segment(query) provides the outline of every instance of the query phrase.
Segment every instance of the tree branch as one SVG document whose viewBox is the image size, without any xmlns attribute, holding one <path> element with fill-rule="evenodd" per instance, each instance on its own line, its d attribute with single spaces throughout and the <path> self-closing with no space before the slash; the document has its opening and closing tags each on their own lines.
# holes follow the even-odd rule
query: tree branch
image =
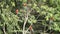
<svg viewBox="0 0 60 34">
<path fill-rule="evenodd" d="M 25 20 L 23 26 L 23 34 L 25 34 L 25 26 L 27 22 L 28 18 L 29 13 L 30 15 L 30 10 L 29 12 L 27 12 L 25 16 Z"/>
<path fill-rule="evenodd" d="M 4 34 L 6 34 L 5 28 L 5 24 L 4 23 L 3 30 Z"/>
</svg>

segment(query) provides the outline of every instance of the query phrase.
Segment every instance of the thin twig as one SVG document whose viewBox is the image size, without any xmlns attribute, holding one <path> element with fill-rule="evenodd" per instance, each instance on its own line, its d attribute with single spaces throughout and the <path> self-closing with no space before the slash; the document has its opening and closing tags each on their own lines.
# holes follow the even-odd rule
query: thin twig
<svg viewBox="0 0 60 34">
<path fill-rule="evenodd" d="M 25 33 L 27 33 L 29 29 L 30 28 L 28 28 Z"/>
</svg>

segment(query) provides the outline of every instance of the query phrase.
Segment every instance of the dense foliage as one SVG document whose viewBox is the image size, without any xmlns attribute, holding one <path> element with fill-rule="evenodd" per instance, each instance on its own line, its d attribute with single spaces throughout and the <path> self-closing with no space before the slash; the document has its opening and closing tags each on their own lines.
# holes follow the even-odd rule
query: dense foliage
<svg viewBox="0 0 60 34">
<path fill-rule="evenodd" d="M 38 28 L 38 25 L 44 26 L 44 27 L 48 27 L 48 30 L 51 30 L 51 29 L 56 31 L 59 31 L 60 32 L 60 0 L 0 0 L 0 34 L 16 34 L 16 33 L 19 34 L 20 33 L 20 34 L 23 34 L 21 33 L 23 29 L 23 25 L 25 20 L 25 17 L 27 13 L 29 13 L 28 20 L 26 25 L 26 30 L 32 24 L 34 30 L 37 30 L 41 28 Z M 40 23 L 40 24 L 37 24 L 37 23 Z M 29 13 L 30 10 L 30 13 Z M 42 30 L 43 30 L 43 27 Z M 36 24 L 36 25 L 35 24 Z M 37 26 L 36 25 L 37 25 Z"/>
</svg>

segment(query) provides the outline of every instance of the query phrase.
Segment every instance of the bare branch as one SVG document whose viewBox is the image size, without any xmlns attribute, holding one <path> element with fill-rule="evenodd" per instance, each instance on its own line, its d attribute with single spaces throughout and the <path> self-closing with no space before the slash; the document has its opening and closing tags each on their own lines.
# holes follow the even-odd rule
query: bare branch
<svg viewBox="0 0 60 34">
<path fill-rule="evenodd" d="M 23 34 L 25 34 L 25 26 L 27 22 L 29 14 L 30 14 L 30 11 L 28 11 L 27 13 L 26 11 L 25 20 L 23 26 Z"/>
</svg>

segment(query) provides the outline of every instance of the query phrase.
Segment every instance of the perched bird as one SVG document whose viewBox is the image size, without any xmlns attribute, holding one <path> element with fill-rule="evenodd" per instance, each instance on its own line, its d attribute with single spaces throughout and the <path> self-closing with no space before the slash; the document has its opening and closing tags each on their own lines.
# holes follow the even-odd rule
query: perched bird
<svg viewBox="0 0 60 34">
<path fill-rule="evenodd" d="M 18 14 L 18 9 L 16 9 L 16 14 Z"/>
</svg>

